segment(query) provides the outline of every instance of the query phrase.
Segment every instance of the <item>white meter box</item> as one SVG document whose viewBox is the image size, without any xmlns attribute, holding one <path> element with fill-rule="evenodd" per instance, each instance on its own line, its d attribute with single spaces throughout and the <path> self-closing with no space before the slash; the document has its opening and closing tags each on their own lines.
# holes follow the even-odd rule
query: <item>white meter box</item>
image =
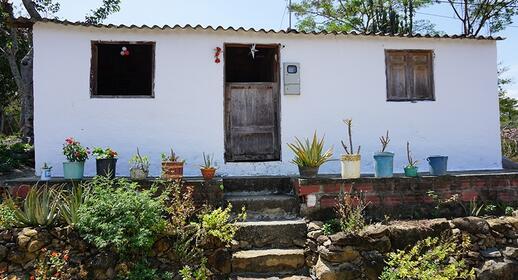
<svg viewBox="0 0 518 280">
<path fill-rule="evenodd" d="M 284 72 L 284 94 L 287 95 L 300 95 L 300 63 L 285 63 L 283 64 Z"/>
</svg>

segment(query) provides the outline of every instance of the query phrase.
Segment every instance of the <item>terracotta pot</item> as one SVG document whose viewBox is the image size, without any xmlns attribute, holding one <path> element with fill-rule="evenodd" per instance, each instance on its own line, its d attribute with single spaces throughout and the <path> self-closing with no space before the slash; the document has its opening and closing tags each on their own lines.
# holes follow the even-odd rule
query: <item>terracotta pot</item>
<svg viewBox="0 0 518 280">
<path fill-rule="evenodd" d="M 166 161 L 162 162 L 162 178 L 167 180 L 171 180 L 180 179 L 183 177 L 183 172 L 184 162 L 177 162 Z"/>
<path fill-rule="evenodd" d="M 214 178 L 216 171 L 216 169 L 214 168 L 200 168 L 201 172 L 204 179 L 205 180 L 210 180 Z"/>
</svg>

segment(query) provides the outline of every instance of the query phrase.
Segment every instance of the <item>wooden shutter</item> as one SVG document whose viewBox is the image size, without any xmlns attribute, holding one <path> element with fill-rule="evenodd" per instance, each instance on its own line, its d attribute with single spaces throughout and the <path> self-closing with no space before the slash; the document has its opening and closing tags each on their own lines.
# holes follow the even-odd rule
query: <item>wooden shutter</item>
<svg viewBox="0 0 518 280">
<path fill-rule="evenodd" d="M 386 65 L 387 87 L 387 100 L 394 101 L 434 100 L 433 63 L 433 55 L 432 51 L 424 51 L 398 50 L 392 51 L 386 51 Z"/>
</svg>

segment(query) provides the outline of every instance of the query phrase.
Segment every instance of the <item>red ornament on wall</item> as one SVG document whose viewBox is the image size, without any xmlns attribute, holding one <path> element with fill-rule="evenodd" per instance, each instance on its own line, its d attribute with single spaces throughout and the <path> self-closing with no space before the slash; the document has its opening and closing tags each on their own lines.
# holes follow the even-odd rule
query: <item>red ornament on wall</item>
<svg viewBox="0 0 518 280">
<path fill-rule="evenodd" d="M 216 47 L 215 50 L 215 56 L 214 54 L 215 59 L 215 63 L 219 64 L 221 62 L 220 58 L 221 52 L 222 54 L 222 49 L 220 47 Z"/>
</svg>

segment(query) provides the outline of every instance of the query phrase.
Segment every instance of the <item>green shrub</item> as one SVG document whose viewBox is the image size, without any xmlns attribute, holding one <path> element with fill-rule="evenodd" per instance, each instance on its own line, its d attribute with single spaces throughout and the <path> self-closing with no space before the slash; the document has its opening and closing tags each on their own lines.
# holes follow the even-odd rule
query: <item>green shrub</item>
<svg viewBox="0 0 518 280">
<path fill-rule="evenodd" d="M 119 280 L 166 280 L 173 279 L 172 273 L 159 271 L 159 269 L 151 268 L 148 262 L 143 260 L 134 265 L 131 270 L 125 275 L 118 275 L 117 278 Z"/>
<path fill-rule="evenodd" d="M 204 257 L 201 261 L 201 263 L 198 268 L 194 269 L 189 266 L 184 266 L 179 272 L 182 278 L 182 280 L 205 280 L 209 279 L 209 277 L 210 271 L 207 269 L 206 264 L 207 260 Z"/>
<path fill-rule="evenodd" d="M 322 226 L 322 232 L 326 235 L 332 235 L 339 232 L 341 230 L 341 226 L 339 221 L 337 219 L 333 219 L 328 221 Z"/>
<path fill-rule="evenodd" d="M 0 230 L 9 229 L 13 227 L 16 223 L 16 216 L 12 208 L 7 205 L 4 201 L 0 206 Z"/>
<path fill-rule="evenodd" d="M 364 194 L 360 192 L 359 194 L 355 195 L 348 193 L 342 193 L 339 198 L 337 203 L 336 212 L 340 225 L 342 231 L 347 232 L 356 232 L 361 230 L 365 227 L 366 223 L 364 215 L 364 211 L 368 205 L 365 201 Z"/>
<path fill-rule="evenodd" d="M 89 185 L 91 190 L 87 200 L 78 209 L 78 221 L 76 226 L 85 239 L 100 248 L 112 248 L 121 254 L 143 252 L 147 251 L 154 243 L 158 233 L 162 231 L 165 225 L 165 221 L 162 216 L 163 200 L 153 198 L 154 190 L 138 191 L 138 183 L 131 183 L 123 179 L 110 180 L 104 177 L 96 177 Z"/>
<path fill-rule="evenodd" d="M 44 186 L 44 187 L 33 186 L 28 192 L 26 197 L 23 201 L 20 206 L 11 198 L 8 198 L 5 202 L 6 206 L 11 210 L 15 217 L 14 226 L 24 227 L 31 226 L 49 226 L 53 224 L 58 216 L 59 211 L 58 207 L 61 188 Z"/>
<path fill-rule="evenodd" d="M 396 252 L 388 254 L 387 265 L 379 279 L 384 280 L 397 280 L 401 279 L 418 280 L 446 280 L 469 279 L 474 279 L 474 269 L 470 270 L 460 256 L 463 250 L 469 243 L 469 239 L 465 239 L 462 243 L 461 248 L 451 239 L 428 238 L 420 241 L 410 249 L 406 251 L 399 250 Z"/>
<path fill-rule="evenodd" d="M 22 141 L 18 138 L 13 136 L 7 137 L 0 136 L 0 172 L 7 172 L 20 167 L 28 162 L 28 154 L 33 148 L 31 145 L 22 143 Z"/>
<path fill-rule="evenodd" d="M 242 212 L 238 215 L 236 219 L 231 219 L 232 204 L 229 204 L 226 209 L 219 208 L 210 212 L 201 215 L 200 220 L 199 227 L 201 231 L 201 234 L 205 234 L 209 236 L 215 237 L 224 242 L 229 243 L 233 240 L 235 234 L 238 228 L 235 222 L 241 220 L 246 220 L 246 214 L 244 206 Z"/>
</svg>

